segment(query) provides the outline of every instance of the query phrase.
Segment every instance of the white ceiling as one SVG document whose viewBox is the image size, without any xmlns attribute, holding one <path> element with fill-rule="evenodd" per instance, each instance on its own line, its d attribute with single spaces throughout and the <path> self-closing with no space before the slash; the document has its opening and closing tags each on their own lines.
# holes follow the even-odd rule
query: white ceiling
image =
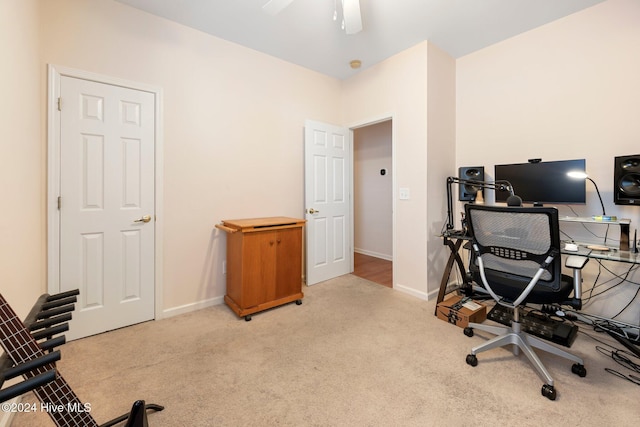
<svg viewBox="0 0 640 427">
<path fill-rule="evenodd" d="M 269 0 L 116 0 L 123 3 L 241 45 L 245 46 L 339 79 L 346 79 L 359 71 L 350 69 L 349 62 L 354 59 L 362 60 L 362 70 L 423 41 L 428 40 L 455 58 L 462 56 L 599 3 L 604 0 L 360 0 L 363 30 L 357 34 L 346 35 L 340 27 L 340 16 L 337 22 L 333 20 L 335 0 L 296 0 L 275 17 L 262 12 L 262 6 Z"/>
</svg>

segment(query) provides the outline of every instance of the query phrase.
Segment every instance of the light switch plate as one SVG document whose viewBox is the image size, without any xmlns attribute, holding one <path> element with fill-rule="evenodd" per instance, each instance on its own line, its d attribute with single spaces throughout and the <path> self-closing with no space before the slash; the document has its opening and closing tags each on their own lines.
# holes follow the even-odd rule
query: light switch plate
<svg viewBox="0 0 640 427">
<path fill-rule="evenodd" d="M 400 188 L 399 191 L 399 199 L 402 200 L 409 200 L 410 198 L 410 192 L 409 188 Z"/>
</svg>

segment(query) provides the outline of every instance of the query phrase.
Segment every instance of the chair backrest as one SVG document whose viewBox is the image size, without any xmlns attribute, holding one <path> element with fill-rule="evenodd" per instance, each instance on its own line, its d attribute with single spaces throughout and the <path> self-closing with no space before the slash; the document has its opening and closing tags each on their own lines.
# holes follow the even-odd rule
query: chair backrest
<svg viewBox="0 0 640 427">
<path fill-rule="evenodd" d="M 469 231 L 478 250 L 483 262 L 486 279 L 497 294 L 508 299 L 517 299 L 550 254 L 555 254 L 553 260 L 546 268 L 536 285 L 546 287 L 548 292 L 560 290 L 561 276 L 561 266 L 559 228 L 557 209 L 550 207 L 519 207 L 466 204 L 465 209 Z"/>
</svg>

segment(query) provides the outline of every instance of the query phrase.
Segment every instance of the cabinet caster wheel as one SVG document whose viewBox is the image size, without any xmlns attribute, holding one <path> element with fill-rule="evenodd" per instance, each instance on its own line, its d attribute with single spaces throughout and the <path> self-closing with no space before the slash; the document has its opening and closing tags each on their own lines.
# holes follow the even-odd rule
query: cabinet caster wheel
<svg viewBox="0 0 640 427">
<path fill-rule="evenodd" d="M 556 400 L 557 395 L 554 386 L 548 384 L 544 384 L 541 390 L 541 394 L 546 397 L 550 400 Z"/>
<path fill-rule="evenodd" d="M 469 353 L 466 357 L 466 363 L 473 367 L 477 366 L 478 362 L 476 355 L 470 354 Z"/>
<path fill-rule="evenodd" d="M 246 322 L 248 322 L 252 320 L 252 316 L 250 315 L 246 315 L 244 318 Z"/>
<path fill-rule="evenodd" d="M 299 299 L 295 301 L 296 305 L 300 305 L 302 304 L 302 300 Z"/>
<path fill-rule="evenodd" d="M 469 337 L 473 337 L 474 335 L 474 333 L 473 328 L 469 327 L 465 327 L 464 330 L 463 329 L 465 335 Z"/>
<path fill-rule="evenodd" d="M 581 377 L 585 377 L 587 373 L 586 369 L 584 366 L 584 365 L 576 363 L 572 367 L 572 373 L 573 373 Z"/>
</svg>

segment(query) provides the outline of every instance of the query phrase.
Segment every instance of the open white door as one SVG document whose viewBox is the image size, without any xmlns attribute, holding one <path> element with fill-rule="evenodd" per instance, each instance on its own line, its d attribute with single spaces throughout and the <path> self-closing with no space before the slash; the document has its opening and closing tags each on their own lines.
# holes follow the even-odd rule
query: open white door
<svg viewBox="0 0 640 427">
<path fill-rule="evenodd" d="M 306 275 L 307 285 L 311 285 L 351 272 L 351 221 L 350 182 L 352 162 L 350 156 L 351 137 L 349 129 L 312 121 L 305 121 L 305 203 L 306 233 Z"/>
</svg>

